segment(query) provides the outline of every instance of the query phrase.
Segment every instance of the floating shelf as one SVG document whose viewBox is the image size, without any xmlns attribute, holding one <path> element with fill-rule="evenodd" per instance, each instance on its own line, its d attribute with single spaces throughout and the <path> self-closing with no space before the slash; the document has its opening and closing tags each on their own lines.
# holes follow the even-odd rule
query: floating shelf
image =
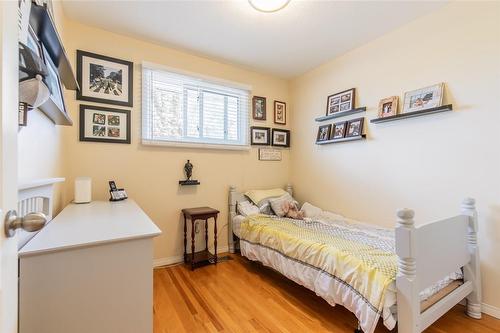
<svg viewBox="0 0 500 333">
<path fill-rule="evenodd" d="M 316 142 L 317 145 L 323 145 L 327 144 L 345 142 L 350 141 L 354 141 L 366 139 L 366 135 L 364 133 L 363 135 L 352 137 L 343 138 L 339 139 L 333 139 L 325 141 Z"/>
<path fill-rule="evenodd" d="M 453 109 L 452 104 L 448 104 L 443 106 L 432 108 L 416 111 L 407 113 L 399 114 L 396 115 L 383 118 L 379 118 L 373 119 L 369 122 L 373 123 L 379 123 L 395 121 L 410 118 L 423 116 L 431 114 L 445 112 L 454 110 Z"/>
<path fill-rule="evenodd" d="M 49 99 L 45 103 L 37 108 L 44 113 L 55 125 L 72 126 L 73 123 L 69 116 L 66 112 L 60 110 L 59 106 L 55 103 L 51 95 Z"/>
<path fill-rule="evenodd" d="M 360 107 L 355 109 L 339 112 L 337 112 L 327 116 L 324 116 L 316 118 L 315 119 L 316 122 L 320 122 L 329 120 L 358 113 L 364 112 L 366 111 L 366 107 Z"/>
<path fill-rule="evenodd" d="M 32 3 L 29 23 L 46 48 L 50 56 L 57 68 L 62 82 L 66 89 L 73 90 L 79 89 L 79 86 L 67 55 L 57 31 L 55 24 L 51 16 L 45 7 Z"/>
<path fill-rule="evenodd" d="M 197 180 L 179 180 L 179 185 L 184 186 L 200 185 L 200 182 Z"/>
</svg>

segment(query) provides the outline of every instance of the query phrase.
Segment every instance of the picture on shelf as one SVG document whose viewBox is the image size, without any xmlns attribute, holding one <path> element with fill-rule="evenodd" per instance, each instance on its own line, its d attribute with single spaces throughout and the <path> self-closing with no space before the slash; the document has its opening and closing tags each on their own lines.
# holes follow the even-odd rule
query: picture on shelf
<svg viewBox="0 0 500 333">
<path fill-rule="evenodd" d="M 343 121 L 345 122 L 341 122 L 333 124 L 332 139 L 339 139 L 344 138 L 346 132 L 347 122 L 348 121 Z"/>
<path fill-rule="evenodd" d="M 254 145 L 270 145 L 270 128 L 268 127 L 258 127 L 255 126 L 251 127 L 251 144 Z"/>
<path fill-rule="evenodd" d="M 81 89 L 77 91 L 77 99 L 131 107 L 133 106 L 133 63 L 128 61 L 123 60 L 79 50 L 77 50 L 77 79 Z"/>
<path fill-rule="evenodd" d="M 385 98 L 380 101 L 379 104 L 378 117 L 381 118 L 392 116 L 396 115 L 398 111 L 398 96 L 394 96 L 386 98 Z"/>
<path fill-rule="evenodd" d="M 279 124 L 285 125 L 286 123 L 286 103 L 284 102 L 278 101 L 274 101 L 274 123 Z"/>
<path fill-rule="evenodd" d="M 102 107 L 87 105 L 80 105 L 80 141 L 102 142 L 117 143 L 130 143 L 131 139 L 130 126 L 131 126 L 130 111 L 111 108 Z"/>
<path fill-rule="evenodd" d="M 402 113 L 407 113 L 431 108 L 438 107 L 442 105 L 444 83 L 440 83 L 432 86 L 427 87 L 407 92 L 404 95 L 404 100 Z"/>
<path fill-rule="evenodd" d="M 264 97 L 257 96 L 253 96 L 252 101 L 253 119 L 256 120 L 266 120 L 266 98 Z"/>
<path fill-rule="evenodd" d="M 319 126 L 318 131 L 317 138 L 316 142 L 328 141 L 330 138 L 330 137 L 332 126 L 330 123 L 329 125 L 327 125 Z"/>
<path fill-rule="evenodd" d="M 274 146 L 289 147 L 290 145 L 290 130 L 276 129 L 272 128 L 272 145 Z"/>
<path fill-rule="evenodd" d="M 347 129 L 345 137 L 354 137 L 362 135 L 363 130 L 364 118 L 357 118 L 359 119 L 355 119 L 348 121 L 347 125 Z"/>
<path fill-rule="evenodd" d="M 354 109 L 355 88 L 351 88 L 351 89 L 338 93 L 331 95 L 327 97 L 327 109 L 326 114 L 327 116 L 333 114 L 337 112 L 348 111 Z"/>
</svg>

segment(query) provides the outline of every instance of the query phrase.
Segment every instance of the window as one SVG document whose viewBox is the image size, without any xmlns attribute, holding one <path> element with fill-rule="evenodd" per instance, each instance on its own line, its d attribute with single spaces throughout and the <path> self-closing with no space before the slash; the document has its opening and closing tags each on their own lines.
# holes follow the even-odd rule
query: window
<svg viewBox="0 0 500 333">
<path fill-rule="evenodd" d="M 223 83 L 199 77 L 158 69 L 153 65 L 143 63 L 143 94 L 142 119 L 143 123 L 142 140 L 143 144 L 154 144 L 200 146 L 209 148 L 248 149 L 249 90 L 227 83 Z"/>
</svg>

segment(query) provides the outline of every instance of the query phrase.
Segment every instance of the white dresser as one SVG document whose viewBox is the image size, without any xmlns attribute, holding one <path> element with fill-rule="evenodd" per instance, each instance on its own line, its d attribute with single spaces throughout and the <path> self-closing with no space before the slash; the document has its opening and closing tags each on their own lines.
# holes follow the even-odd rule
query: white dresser
<svg viewBox="0 0 500 333">
<path fill-rule="evenodd" d="M 161 233 L 159 229 L 134 201 L 129 199 L 121 202 L 109 202 L 97 201 L 86 204 L 70 204 L 19 251 L 20 273 L 19 333 L 145 333 L 152 332 L 153 258 L 153 238 Z"/>
</svg>

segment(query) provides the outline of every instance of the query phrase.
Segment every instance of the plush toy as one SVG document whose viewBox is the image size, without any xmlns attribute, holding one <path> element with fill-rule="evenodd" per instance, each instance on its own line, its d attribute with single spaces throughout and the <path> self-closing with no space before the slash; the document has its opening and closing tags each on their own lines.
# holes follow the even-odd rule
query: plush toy
<svg viewBox="0 0 500 333">
<path fill-rule="evenodd" d="M 285 201 L 283 204 L 283 210 L 285 214 L 285 216 L 294 219 L 304 220 L 304 212 L 298 210 L 298 209 L 295 203 L 289 201 Z"/>
</svg>

